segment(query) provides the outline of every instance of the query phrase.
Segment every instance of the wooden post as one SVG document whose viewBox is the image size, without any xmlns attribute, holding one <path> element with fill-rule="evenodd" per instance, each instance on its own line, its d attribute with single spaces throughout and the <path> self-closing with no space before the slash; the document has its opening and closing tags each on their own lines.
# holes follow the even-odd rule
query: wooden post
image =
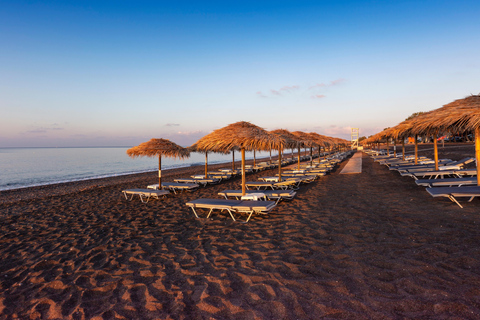
<svg viewBox="0 0 480 320">
<path fill-rule="evenodd" d="M 300 164 L 301 150 L 300 145 L 298 148 L 298 170 L 300 170 Z"/>
<path fill-rule="evenodd" d="M 278 166 L 279 168 L 278 181 L 281 181 L 282 179 L 281 172 L 282 174 L 282 152 L 280 148 L 279 147 L 278 158 L 279 164 Z"/>
<path fill-rule="evenodd" d="M 390 156 L 389 151 L 389 138 L 386 138 L 386 143 L 387 155 Z"/>
<path fill-rule="evenodd" d="M 437 142 L 438 130 L 435 132 L 434 139 L 434 155 L 435 167 L 435 171 L 438 171 L 438 146 Z"/>
<path fill-rule="evenodd" d="M 402 160 L 405 161 L 405 138 L 402 138 Z"/>
<path fill-rule="evenodd" d="M 205 179 L 207 179 L 208 171 L 208 153 L 206 150 L 205 155 Z"/>
<path fill-rule="evenodd" d="M 477 175 L 477 185 L 480 186 L 480 127 L 476 127 L 474 132 L 475 138 L 475 151 L 476 157 Z"/>
<path fill-rule="evenodd" d="M 417 134 L 415 134 L 414 139 L 415 139 L 414 144 L 415 142 L 415 165 L 418 164 L 418 143 L 417 138 L 418 138 Z"/>
<path fill-rule="evenodd" d="M 313 166 L 313 147 L 310 147 L 310 166 Z"/>
<path fill-rule="evenodd" d="M 161 183 L 161 174 L 162 176 L 161 171 L 161 155 L 159 155 L 159 169 L 158 173 L 159 181 L 159 190 L 163 189 L 162 188 Z"/>
<path fill-rule="evenodd" d="M 245 148 L 243 147 L 241 148 L 242 160 L 242 195 L 243 197 L 246 193 L 246 189 L 245 182 L 246 184 L 245 171 Z"/>
<path fill-rule="evenodd" d="M 394 157 L 396 158 L 397 157 L 396 146 L 396 138 L 394 138 Z"/>
</svg>

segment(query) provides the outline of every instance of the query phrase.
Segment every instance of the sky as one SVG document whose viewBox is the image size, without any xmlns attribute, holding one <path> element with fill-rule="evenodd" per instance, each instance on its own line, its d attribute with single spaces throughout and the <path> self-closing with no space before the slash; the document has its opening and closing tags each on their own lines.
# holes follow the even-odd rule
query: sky
<svg viewBox="0 0 480 320">
<path fill-rule="evenodd" d="M 156 138 L 166 138 L 186 147 L 211 131 L 238 121 L 248 121 L 268 130 L 280 129 L 297 130 L 350 139 L 351 128 L 359 128 L 361 136 L 369 136 L 402 121 L 414 112 L 428 111 L 473 94 L 480 94 L 480 1 L 421 1 L 345 1 L 341 0 L 291 1 L 160 1 L 124 0 L 47 1 L 1 0 L 0 8 L 0 147 L 132 146 Z"/>
</svg>

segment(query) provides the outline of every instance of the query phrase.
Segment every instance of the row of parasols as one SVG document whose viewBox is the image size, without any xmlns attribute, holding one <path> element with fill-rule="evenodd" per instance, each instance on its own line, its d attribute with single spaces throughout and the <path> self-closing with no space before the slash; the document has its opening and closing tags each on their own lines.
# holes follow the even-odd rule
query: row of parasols
<svg viewBox="0 0 480 320">
<path fill-rule="evenodd" d="M 463 99 L 456 100 L 437 109 L 423 113 L 411 119 L 406 120 L 393 127 L 384 130 L 370 137 L 362 142 L 363 145 L 370 145 L 381 142 L 386 140 L 388 149 L 388 141 L 392 138 L 396 144 L 396 140 L 401 140 L 403 148 L 403 158 L 405 155 L 405 149 L 404 140 L 409 137 L 414 137 L 415 147 L 415 164 L 417 164 L 418 147 L 417 136 L 433 136 L 434 146 L 434 151 L 435 169 L 438 170 L 438 154 L 437 137 L 452 133 L 474 133 L 475 139 L 475 149 L 477 168 L 477 183 L 480 187 L 480 95 L 472 95 Z"/>
<path fill-rule="evenodd" d="M 323 150 L 346 147 L 350 145 L 349 141 L 339 138 L 330 137 L 314 133 L 307 133 L 299 131 L 292 132 L 282 129 L 267 131 L 249 122 L 241 121 L 226 126 L 222 128 L 218 129 L 203 137 L 190 147 L 184 148 L 169 140 L 165 139 L 152 139 L 139 145 L 127 150 L 127 154 L 132 157 L 146 156 L 159 158 L 159 186 L 161 186 L 161 161 L 162 157 L 167 157 L 183 159 L 189 157 L 190 152 L 198 152 L 205 153 L 206 157 L 205 170 L 205 175 L 207 175 L 207 156 L 208 152 L 222 153 L 226 154 L 232 152 L 234 165 L 234 151 L 240 151 L 242 159 L 242 194 L 245 194 L 245 151 L 265 151 L 278 150 L 278 157 L 279 164 L 282 164 L 282 153 L 284 149 L 291 149 L 298 148 L 299 155 L 298 159 L 300 163 L 300 148 L 310 148 L 311 155 L 313 148 L 317 148 L 320 155 L 320 150 Z M 281 178 L 281 165 L 279 166 L 279 178 Z"/>
</svg>

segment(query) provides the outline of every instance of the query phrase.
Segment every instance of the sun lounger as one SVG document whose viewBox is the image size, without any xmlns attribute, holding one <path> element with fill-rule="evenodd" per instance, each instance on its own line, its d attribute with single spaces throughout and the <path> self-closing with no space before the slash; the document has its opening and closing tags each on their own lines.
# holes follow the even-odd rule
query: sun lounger
<svg viewBox="0 0 480 320">
<path fill-rule="evenodd" d="M 279 182 L 254 181 L 246 182 L 245 184 L 247 189 L 252 188 L 254 188 L 258 190 L 267 189 L 273 189 L 271 190 L 278 189 L 298 189 L 299 186 L 301 182 L 301 180 L 296 180 L 291 179 L 293 180 L 287 180 Z"/>
<path fill-rule="evenodd" d="M 467 164 L 471 163 L 476 159 L 468 157 L 458 161 L 439 161 L 439 170 L 459 170 Z M 435 171 L 435 164 L 429 164 L 427 165 L 422 165 L 404 166 L 393 169 L 390 166 L 390 170 L 398 170 L 399 172 L 406 171 L 410 172 L 421 171 Z"/>
<path fill-rule="evenodd" d="M 221 172 L 209 172 L 207 176 L 207 179 L 221 179 L 219 180 L 229 179 L 233 177 L 233 174 L 229 173 Z M 196 179 L 204 179 L 206 175 L 202 174 L 198 174 L 196 175 L 192 175 L 191 178 Z"/>
<path fill-rule="evenodd" d="M 244 213 L 249 214 L 245 222 L 248 222 L 253 214 L 253 213 L 257 213 L 264 214 L 269 213 L 276 206 L 276 202 L 272 201 L 262 201 L 240 200 L 214 199 L 197 199 L 187 202 L 186 205 L 191 208 L 194 214 L 198 219 L 199 217 L 195 209 L 209 209 L 209 212 L 206 218 L 209 218 L 211 214 L 214 210 L 227 211 L 230 215 L 233 220 L 236 221 L 233 213 Z"/>
<path fill-rule="evenodd" d="M 210 178 L 206 178 L 208 179 L 202 178 L 179 178 L 181 179 L 177 179 L 173 180 L 176 182 L 183 183 L 195 183 L 200 185 L 205 186 L 208 184 L 216 184 L 220 182 L 221 180 L 222 179 Z"/>
<path fill-rule="evenodd" d="M 193 183 L 189 183 L 169 182 L 163 182 L 162 185 L 162 189 L 172 190 L 176 195 L 178 190 L 179 191 L 194 191 L 198 189 L 199 188 L 199 184 Z M 154 184 L 152 185 L 148 185 L 147 188 L 150 189 L 158 190 L 159 185 L 158 184 Z"/>
<path fill-rule="evenodd" d="M 296 196 L 296 192 L 292 190 L 262 190 L 261 192 L 270 200 L 274 199 L 277 203 L 281 200 L 291 200 Z M 238 200 L 242 197 L 242 190 L 224 190 L 217 195 L 224 196 L 227 200 L 230 196 Z M 255 190 L 246 190 L 246 194 L 253 194 L 259 192 Z"/>
<path fill-rule="evenodd" d="M 434 179 L 420 179 L 415 181 L 416 184 L 420 186 L 425 186 L 430 188 L 433 187 L 450 187 L 457 186 L 457 187 L 461 186 L 476 185 L 477 183 L 477 177 L 465 177 L 463 178 L 456 178 Z"/>
<path fill-rule="evenodd" d="M 458 178 L 466 176 L 476 176 L 477 172 L 476 169 L 462 169 L 458 170 L 444 170 L 434 171 L 436 170 L 430 171 L 417 171 L 411 173 L 407 172 L 400 174 L 403 176 L 410 176 L 415 179 L 419 179 L 426 178 L 432 179 L 452 177 L 458 177 Z"/>
<path fill-rule="evenodd" d="M 480 197 L 480 186 L 464 186 L 460 187 L 448 187 L 426 188 L 427 192 L 434 197 L 446 197 L 450 199 L 450 200 L 454 202 L 462 208 L 463 208 L 461 204 L 456 200 L 456 197 L 469 197 L 471 198 L 467 201 L 470 202 L 476 197 Z"/>
<path fill-rule="evenodd" d="M 166 190 L 162 190 L 142 189 L 127 189 L 122 191 L 126 199 L 126 200 L 131 201 L 136 194 L 140 197 L 141 202 L 146 203 L 148 202 L 150 198 L 160 199 L 161 198 L 165 198 L 170 192 Z"/>
</svg>

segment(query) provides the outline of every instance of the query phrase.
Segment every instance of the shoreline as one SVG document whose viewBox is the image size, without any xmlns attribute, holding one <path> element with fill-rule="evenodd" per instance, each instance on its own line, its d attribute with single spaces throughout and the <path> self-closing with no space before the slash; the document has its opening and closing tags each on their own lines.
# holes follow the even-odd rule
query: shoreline
<svg viewBox="0 0 480 320">
<path fill-rule="evenodd" d="M 140 187 L 144 187 L 148 184 L 158 183 L 158 169 L 141 173 L 128 174 L 66 182 L 54 183 L 45 185 L 25 187 L 5 190 L 0 190 L 0 204 L 8 204 L 26 200 L 35 200 L 55 196 L 60 196 L 85 191 L 91 189 L 108 187 L 121 184 L 138 182 Z M 172 181 L 178 178 L 191 176 L 191 175 L 204 173 L 205 164 L 201 165 L 193 165 L 181 167 L 162 169 L 162 177 L 163 181 Z M 232 165 L 232 161 L 212 164 L 207 165 L 209 170 L 215 170 Z M 270 158 L 257 158 L 256 162 L 268 161 Z M 235 168 L 241 167 L 241 161 L 235 161 Z M 254 159 L 248 159 L 245 164 L 252 164 Z M 272 156 L 272 160 L 276 160 L 278 156 Z"/>
</svg>

